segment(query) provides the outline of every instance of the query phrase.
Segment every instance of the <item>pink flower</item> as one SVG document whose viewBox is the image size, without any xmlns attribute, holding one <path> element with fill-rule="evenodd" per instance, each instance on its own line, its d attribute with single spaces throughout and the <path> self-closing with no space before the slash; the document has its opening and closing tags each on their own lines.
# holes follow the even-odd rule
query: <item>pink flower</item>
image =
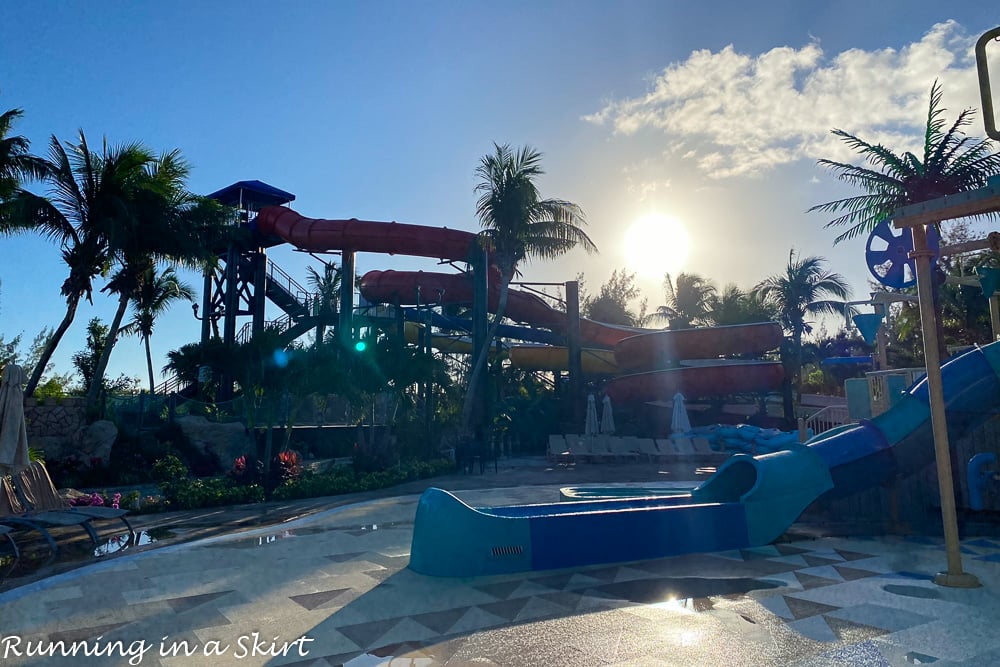
<svg viewBox="0 0 1000 667">
<path fill-rule="evenodd" d="M 90 505 L 95 506 L 100 506 L 104 505 L 104 499 L 97 492 L 93 492 L 91 496 L 91 500 Z"/>
</svg>

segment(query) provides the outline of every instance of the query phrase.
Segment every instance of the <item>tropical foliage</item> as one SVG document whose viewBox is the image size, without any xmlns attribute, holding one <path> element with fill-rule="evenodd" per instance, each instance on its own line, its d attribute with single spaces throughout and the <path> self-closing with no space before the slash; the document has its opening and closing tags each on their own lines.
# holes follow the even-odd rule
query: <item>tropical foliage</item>
<svg viewBox="0 0 1000 667">
<path fill-rule="evenodd" d="M 721 326 L 747 324 L 776 320 L 778 316 L 776 305 L 772 302 L 762 298 L 759 292 L 755 290 L 746 291 L 734 284 L 727 284 L 720 293 L 716 293 L 708 298 L 707 313 L 703 316 L 705 320 L 715 326 Z"/>
<path fill-rule="evenodd" d="M 792 248 L 784 272 L 768 277 L 755 288 L 763 300 L 772 302 L 777 309 L 778 320 L 790 336 L 790 348 L 786 354 L 786 388 L 784 398 L 784 408 L 786 419 L 795 419 L 791 390 L 793 386 L 800 392 L 800 372 L 802 364 L 802 336 L 812 330 L 811 316 L 830 315 L 846 316 L 845 301 L 850 297 L 850 289 L 844 277 L 825 268 L 825 259 L 815 256 L 799 257 Z"/>
<path fill-rule="evenodd" d="M 307 267 L 307 278 L 309 285 L 314 291 L 315 305 L 313 314 L 318 317 L 315 339 L 317 345 L 323 344 L 325 340 L 328 321 L 338 313 L 338 301 L 341 284 L 341 271 L 334 262 L 324 263 L 321 273 L 311 266 Z"/>
<path fill-rule="evenodd" d="M 480 236 L 483 247 L 487 250 L 490 264 L 498 268 L 500 277 L 498 306 L 487 334 L 488 345 L 483 346 L 478 358 L 473 360 L 463 411 L 463 430 L 470 430 L 474 409 L 479 399 L 480 386 L 489 351 L 506 309 L 510 283 L 514 277 L 519 263 L 533 259 L 552 259 L 578 246 L 589 252 L 596 252 L 597 248 L 583 229 L 585 218 L 579 206 L 568 201 L 556 199 L 542 199 L 535 180 L 544 173 L 541 167 L 542 154 L 527 146 L 515 150 L 508 145 L 494 144 L 494 152 L 483 157 L 475 172 L 479 180 L 474 190 L 480 194 L 476 210 L 482 229 Z"/>
<path fill-rule="evenodd" d="M 837 215 L 826 227 L 848 227 L 835 239 L 835 243 L 869 232 L 901 206 L 917 203 L 986 186 L 988 177 L 1000 171 L 1000 154 L 994 153 L 990 141 L 965 136 L 964 129 L 973 122 L 974 109 L 964 109 L 950 126 L 946 122 L 942 105 L 942 87 L 936 80 L 931 88 L 923 146 L 919 156 L 909 151 L 898 154 L 880 144 L 873 144 L 843 130 L 834 128 L 833 133 L 859 154 L 869 166 L 857 165 L 824 159 L 818 162 L 833 171 L 839 179 L 866 192 L 862 194 L 813 206 L 808 210 L 831 213 Z"/>
<path fill-rule="evenodd" d="M 23 115 L 22 109 L 11 109 L 0 114 L 0 203 L 14 196 L 19 191 L 24 180 L 38 178 L 44 173 L 44 168 L 37 159 L 29 153 L 30 143 L 28 139 L 20 135 L 12 135 L 14 123 Z"/>
<path fill-rule="evenodd" d="M 604 323 L 638 327 L 642 325 L 646 317 L 646 300 L 642 297 L 640 288 L 636 284 L 636 275 L 623 269 L 615 269 L 607 282 L 602 284 L 597 295 L 593 296 L 585 294 L 583 287 L 582 273 L 577 279 L 581 284 L 581 312 L 588 318 Z M 638 300 L 638 305 L 633 309 L 632 303 Z"/>
<path fill-rule="evenodd" d="M 666 320 L 672 330 L 689 328 L 693 325 L 702 325 L 708 323 L 713 301 L 716 297 L 716 288 L 709 280 L 698 274 L 681 272 L 673 280 L 668 272 L 665 276 L 663 286 L 667 303 L 658 307 L 651 317 L 655 319 Z"/>
<path fill-rule="evenodd" d="M 175 301 L 184 300 L 191 302 L 195 301 L 195 293 L 191 286 L 181 281 L 172 266 L 161 272 L 152 264 L 140 276 L 138 286 L 133 296 L 133 319 L 121 329 L 123 334 L 140 336 L 145 349 L 150 394 L 154 393 L 155 385 L 150 341 L 157 318 L 167 310 Z"/>
</svg>

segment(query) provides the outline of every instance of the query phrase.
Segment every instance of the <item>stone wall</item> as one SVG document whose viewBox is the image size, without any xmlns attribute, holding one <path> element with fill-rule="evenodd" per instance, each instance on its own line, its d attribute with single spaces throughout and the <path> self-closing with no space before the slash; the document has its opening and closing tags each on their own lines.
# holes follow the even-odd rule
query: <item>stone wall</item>
<svg viewBox="0 0 1000 667">
<path fill-rule="evenodd" d="M 60 399 L 41 399 L 27 398 L 24 402 L 28 439 L 30 445 L 44 448 L 46 442 L 63 441 L 70 441 L 86 423 L 85 413 L 86 399 L 73 397 Z"/>
</svg>

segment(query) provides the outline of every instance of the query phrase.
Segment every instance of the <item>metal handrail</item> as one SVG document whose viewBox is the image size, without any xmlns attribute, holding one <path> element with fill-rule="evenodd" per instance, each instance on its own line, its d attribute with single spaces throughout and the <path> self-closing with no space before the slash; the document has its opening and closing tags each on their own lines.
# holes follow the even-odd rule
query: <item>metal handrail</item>
<svg viewBox="0 0 1000 667">
<path fill-rule="evenodd" d="M 852 422 L 846 405 L 831 405 L 823 408 L 810 416 L 806 420 L 806 427 L 811 430 L 813 434 L 818 434 L 839 426 Z"/>
<path fill-rule="evenodd" d="M 311 305 L 314 297 L 313 293 L 308 290 L 296 281 L 288 274 L 276 264 L 272 260 L 267 260 L 267 278 L 282 288 L 300 304 L 311 313 Z"/>
</svg>

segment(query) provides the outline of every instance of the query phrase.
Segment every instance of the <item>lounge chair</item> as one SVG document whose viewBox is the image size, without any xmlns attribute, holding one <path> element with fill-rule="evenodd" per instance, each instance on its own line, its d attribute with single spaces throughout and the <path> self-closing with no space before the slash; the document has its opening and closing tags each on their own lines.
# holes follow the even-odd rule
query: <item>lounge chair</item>
<svg viewBox="0 0 1000 667">
<path fill-rule="evenodd" d="M 639 438 L 634 442 L 638 447 L 640 456 L 646 457 L 650 462 L 659 461 L 661 460 L 661 453 L 653 439 L 649 438 Z"/>
<path fill-rule="evenodd" d="M 50 562 L 58 555 L 58 546 L 48 529 L 54 527 L 79 526 L 85 530 L 96 547 L 98 543 L 98 536 L 90 524 L 91 518 L 78 513 L 60 512 L 49 512 L 33 514 L 26 511 L 18 498 L 12 482 L 10 476 L 0 476 L 0 525 L 12 528 L 19 528 L 37 530 L 48 544 L 50 551 Z"/>
<path fill-rule="evenodd" d="M 571 459 L 569 452 L 566 445 L 566 440 L 564 436 L 560 434 L 550 434 L 547 453 L 547 457 L 550 462 L 565 462 Z"/>
<path fill-rule="evenodd" d="M 576 434 L 566 434 L 565 438 L 567 450 L 571 459 L 576 462 L 582 462 L 591 461 L 593 457 L 586 442 L 584 437 Z"/>
<path fill-rule="evenodd" d="M 610 451 L 619 458 L 627 459 L 638 461 L 640 455 L 636 441 L 639 439 L 628 435 L 627 437 L 614 437 L 609 440 Z"/>
<path fill-rule="evenodd" d="M 616 456 L 609 448 L 609 437 L 605 434 L 598 434 L 584 439 L 591 459 L 596 461 L 603 460 L 614 460 Z"/>
<path fill-rule="evenodd" d="M 134 530 L 126 518 L 127 510 L 101 506 L 74 506 L 60 496 L 42 461 L 33 461 L 29 466 L 13 476 L 15 488 L 19 494 L 19 499 L 24 507 L 29 511 L 29 519 L 32 513 L 67 512 L 84 516 L 94 521 L 121 520 L 130 534 L 130 538 L 134 539 Z"/>
<path fill-rule="evenodd" d="M 680 454 L 671 438 L 656 438 L 655 442 L 663 460 L 668 461 L 680 461 Z"/>
<path fill-rule="evenodd" d="M 12 527 L 5 525 L 0 525 L 0 535 L 3 535 L 9 542 L 15 559 L 20 559 L 20 553 L 17 544 L 10 533 L 12 532 Z"/>
</svg>

